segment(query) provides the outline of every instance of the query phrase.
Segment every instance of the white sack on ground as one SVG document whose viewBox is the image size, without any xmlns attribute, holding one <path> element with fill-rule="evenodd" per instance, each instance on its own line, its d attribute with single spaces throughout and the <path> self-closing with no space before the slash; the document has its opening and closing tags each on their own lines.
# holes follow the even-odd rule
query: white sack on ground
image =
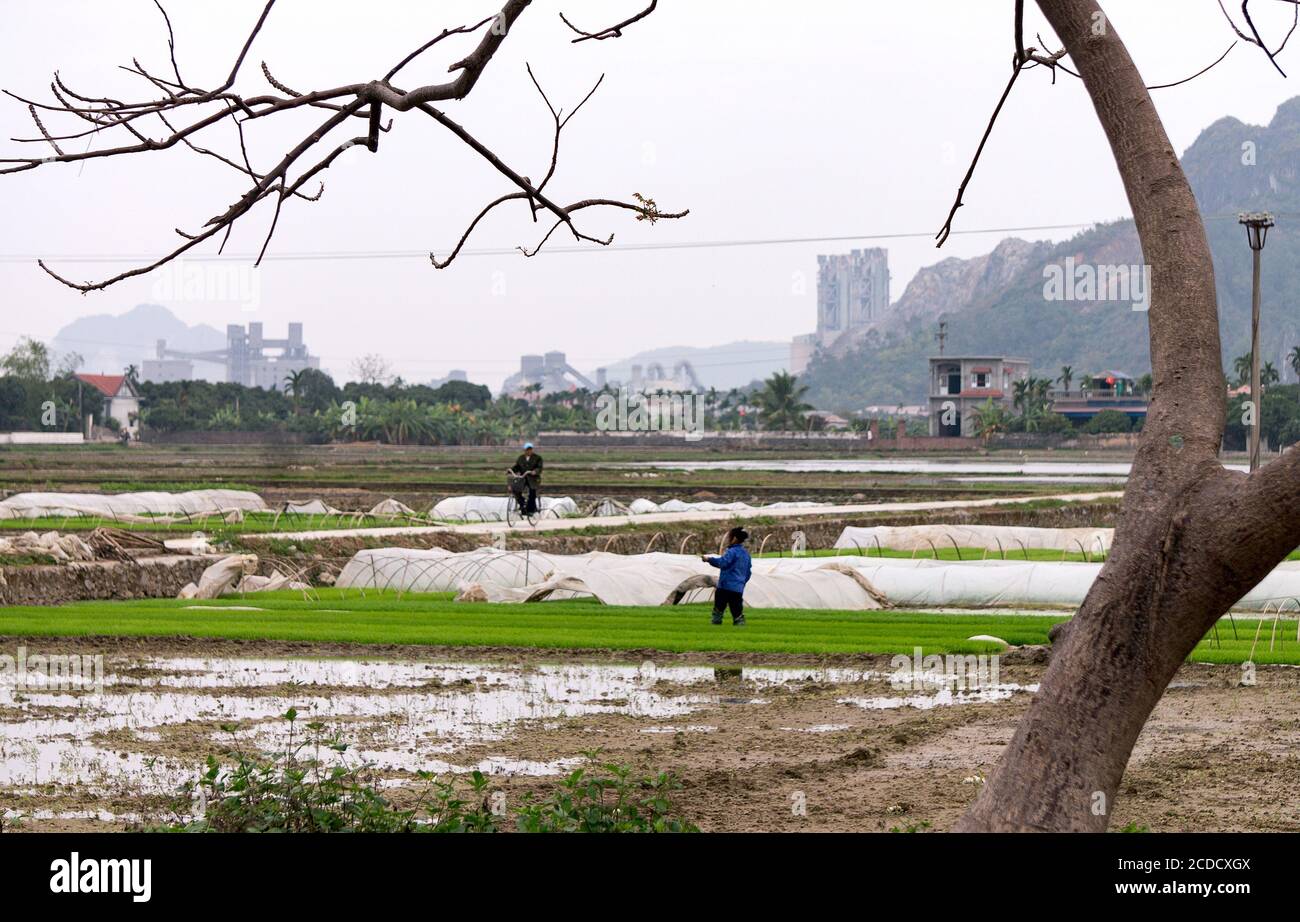
<svg viewBox="0 0 1300 922">
<path fill-rule="evenodd" d="M 243 594 L 284 589 L 301 590 L 307 590 L 311 588 L 309 584 L 294 580 L 288 576 L 275 571 L 269 576 L 262 576 L 254 574 L 245 575 L 234 588 L 233 593 L 238 594 Z"/>
<path fill-rule="evenodd" d="M 1091 555 L 1108 552 L 1113 538 L 1113 528 L 1041 528 L 1031 527 L 949 524 L 929 525 L 902 526 L 846 527 L 835 543 L 835 549 L 860 549 L 868 554 L 877 547 L 905 551 L 932 551 L 932 545 L 941 551 L 954 547 L 986 549 L 1010 556 L 1020 550 L 1058 550 Z"/>
<path fill-rule="evenodd" d="M 217 489 L 207 489 L 176 493 L 154 492 L 107 494 L 32 492 L 16 494 L 0 502 L 0 518 L 26 518 L 42 516 L 98 516 L 107 517 L 135 515 L 162 515 L 178 516 L 227 513 L 232 510 L 253 511 L 267 511 L 267 506 L 258 494 L 248 491 Z"/>
<path fill-rule="evenodd" d="M 257 555 L 244 554 L 226 556 L 205 569 L 198 583 L 190 583 L 183 587 L 177 597 L 183 599 L 212 599 L 234 590 L 235 585 L 246 576 L 254 573 L 258 564 Z"/>
<path fill-rule="evenodd" d="M 436 504 L 429 513 L 432 518 L 459 522 L 494 522 L 507 520 L 508 503 L 513 502 L 513 498 L 503 494 L 499 496 L 459 496 L 449 497 Z M 547 517 L 566 517 L 579 514 L 577 504 L 571 497 L 544 497 L 540 499 L 542 513 Z"/>
<path fill-rule="evenodd" d="M 0 555 L 15 556 L 43 555 L 50 557 L 59 562 L 80 561 L 93 561 L 96 556 L 94 549 L 80 537 L 73 534 L 61 535 L 55 530 L 38 535 L 34 532 L 26 532 L 19 535 L 0 537 Z"/>
</svg>

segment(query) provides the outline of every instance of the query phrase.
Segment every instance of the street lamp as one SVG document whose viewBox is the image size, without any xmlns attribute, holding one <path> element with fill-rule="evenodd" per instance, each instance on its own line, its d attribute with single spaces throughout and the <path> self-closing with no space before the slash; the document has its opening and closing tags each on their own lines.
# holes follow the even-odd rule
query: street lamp
<svg viewBox="0 0 1300 922">
<path fill-rule="evenodd" d="M 1252 328 L 1251 373 L 1251 399 L 1253 406 L 1253 424 L 1250 429 L 1249 452 L 1251 473 L 1258 469 L 1260 460 L 1260 428 L 1262 413 L 1262 395 L 1260 365 L 1261 252 L 1266 242 L 1268 231 L 1274 224 L 1272 215 L 1266 212 L 1239 213 L 1239 223 L 1245 226 L 1249 245 L 1253 253 Z"/>
</svg>

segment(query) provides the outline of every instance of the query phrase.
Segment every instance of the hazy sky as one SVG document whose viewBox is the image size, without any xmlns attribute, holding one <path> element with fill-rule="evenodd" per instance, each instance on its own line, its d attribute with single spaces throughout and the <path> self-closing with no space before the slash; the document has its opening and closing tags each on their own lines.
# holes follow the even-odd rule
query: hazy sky
<svg viewBox="0 0 1300 922">
<path fill-rule="evenodd" d="M 357 149 L 327 173 L 322 201 L 285 206 L 271 254 L 331 254 L 325 259 L 232 260 L 129 281 L 86 297 L 59 285 L 21 256 L 138 256 L 149 260 L 226 208 L 245 188 L 233 169 L 183 150 L 49 167 L 0 178 L 0 347 L 25 334 L 45 339 L 82 313 L 121 313 L 139 302 L 163 302 L 188 323 L 263 322 L 268 336 L 280 336 L 289 320 L 304 320 L 308 345 L 340 380 L 359 353 L 381 352 L 407 380 L 428 380 L 457 367 L 496 387 L 525 351 L 563 350 L 584 371 L 654 346 L 788 339 L 814 327 L 816 254 L 864 246 L 888 246 L 895 300 L 919 266 L 989 251 L 1004 233 L 956 235 L 938 252 L 932 241 L 1010 69 L 1012 0 L 808 0 L 669 0 L 617 40 L 571 44 L 559 11 L 579 25 L 605 25 L 640 9 L 644 0 L 534 0 L 468 99 L 443 108 L 527 176 L 544 175 L 550 151 L 550 118 L 523 68 L 529 61 L 555 104 L 571 107 L 603 72 L 605 84 L 566 130 L 551 193 L 561 201 L 646 194 L 666 210 L 691 209 L 688 219 L 649 226 L 622 212 L 587 210 L 578 221 L 592 235 L 616 234 L 615 246 L 539 255 L 466 255 L 441 272 L 428 264 L 427 251 L 445 254 L 483 203 L 514 188 L 432 120 L 419 113 L 401 114 L 376 155 Z M 956 224 L 959 230 L 1084 223 L 1126 216 L 1128 207 L 1100 129 L 1079 81 L 1038 69 L 1023 76 L 997 127 Z M 237 88 L 248 94 L 269 91 L 258 64 L 298 91 L 373 79 L 441 28 L 474 22 L 498 8 L 492 2 L 409 0 L 280 0 L 251 53 Z M 160 74 L 168 71 L 165 28 L 150 0 L 4 0 L 5 24 L 0 34 L 0 87 L 45 100 L 54 69 L 86 96 L 144 97 L 150 87 L 116 67 L 136 57 Z M 1112 0 L 1104 6 L 1151 84 L 1181 79 L 1213 61 L 1234 39 L 1215 0 Z M 1156 92 L 1156 103 L 1180 153 L 1206 125 L 1227 113 L 1260 125 L 1300 84 L 1282 78 L 1254 47 L 1239 45 L 1222 64 L 1190 85 Z M 222 81 L 263 0 L 170 1 L 182 73 L 204 88 Z M 501 209 L 470 239 L 472 251 L 534 244 L 543 229 L 518 205 Z M 298 114 L 248 131 L 254 166 L 267 164 L 309 128 Z M 402 74 L 402 88 L 446 79 L 445 67 L 471 49 L 478 36 L 451 39 Z M 227 253 L 256 253 L 272 215 L 270 202 L 238 224 Z M 33 136 L 25 105 L 0 99 L 0 136 Z M 1264 1 L 1255 13 L 1262 30 L 1279 39 L 1290 24 L 1290 5 Z M 854 235 L 858 241 L 718 247 L 700 243 Z M 115 274 L 129 264 L 59 262 L 58 269 L 80 279 Z M 207 144 L 238 157 L 232 125 L 205 132 Z M 359 259 L 336 255 L 397 251 L 405 258 Z M 1300 72 L 1300 52 L 1288 47 L 1281 65 Z M 1046 28 L 1032 2 L 1029 35 Z M 925 236 L 886 241 L 866 237 L 907 232 Z M 1071 230 L 1020 234 L 1058 240 Z M 7 157 L 33 146 L 2 142 Z M 623 251 L 620 244 L 680 248 Z"/>
</svg>

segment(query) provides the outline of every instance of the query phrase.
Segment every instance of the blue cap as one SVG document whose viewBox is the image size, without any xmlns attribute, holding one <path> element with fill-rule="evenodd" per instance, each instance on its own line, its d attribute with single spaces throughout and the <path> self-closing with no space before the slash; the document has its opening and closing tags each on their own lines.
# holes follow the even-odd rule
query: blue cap
<svg viewBox="0 0 1300 922">
<path fill-rule="evenodd" d="M 533 443 L 530 442 L 526 442 L 523 447 L 525 450 L 533 448 Z"/>
</svg>

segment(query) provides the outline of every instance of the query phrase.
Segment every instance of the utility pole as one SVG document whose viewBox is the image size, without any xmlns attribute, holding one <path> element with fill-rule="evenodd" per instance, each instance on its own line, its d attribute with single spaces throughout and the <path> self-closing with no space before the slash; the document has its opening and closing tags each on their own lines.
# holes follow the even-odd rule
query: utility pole
<svg viewBox="0 0 1300 922">
<path fill-rule="evenodd" d="M 1239 223 L 1245 226 L 1253 256 L 1251 372 L 1251 400 L 1253 411 L 1253 423 L 1250 428 L 1249 447 L 1249 467 L 1252 474 L 1260 465 L 1260 440 L 1262 416 L 1262 398 L 1260 350 L 1261 278 L 1261 253 L 1266 241 L 1268 229 L 1275 225 L 1272 216 L 1265 212 L 1239 214 Z"/>
</svg>

